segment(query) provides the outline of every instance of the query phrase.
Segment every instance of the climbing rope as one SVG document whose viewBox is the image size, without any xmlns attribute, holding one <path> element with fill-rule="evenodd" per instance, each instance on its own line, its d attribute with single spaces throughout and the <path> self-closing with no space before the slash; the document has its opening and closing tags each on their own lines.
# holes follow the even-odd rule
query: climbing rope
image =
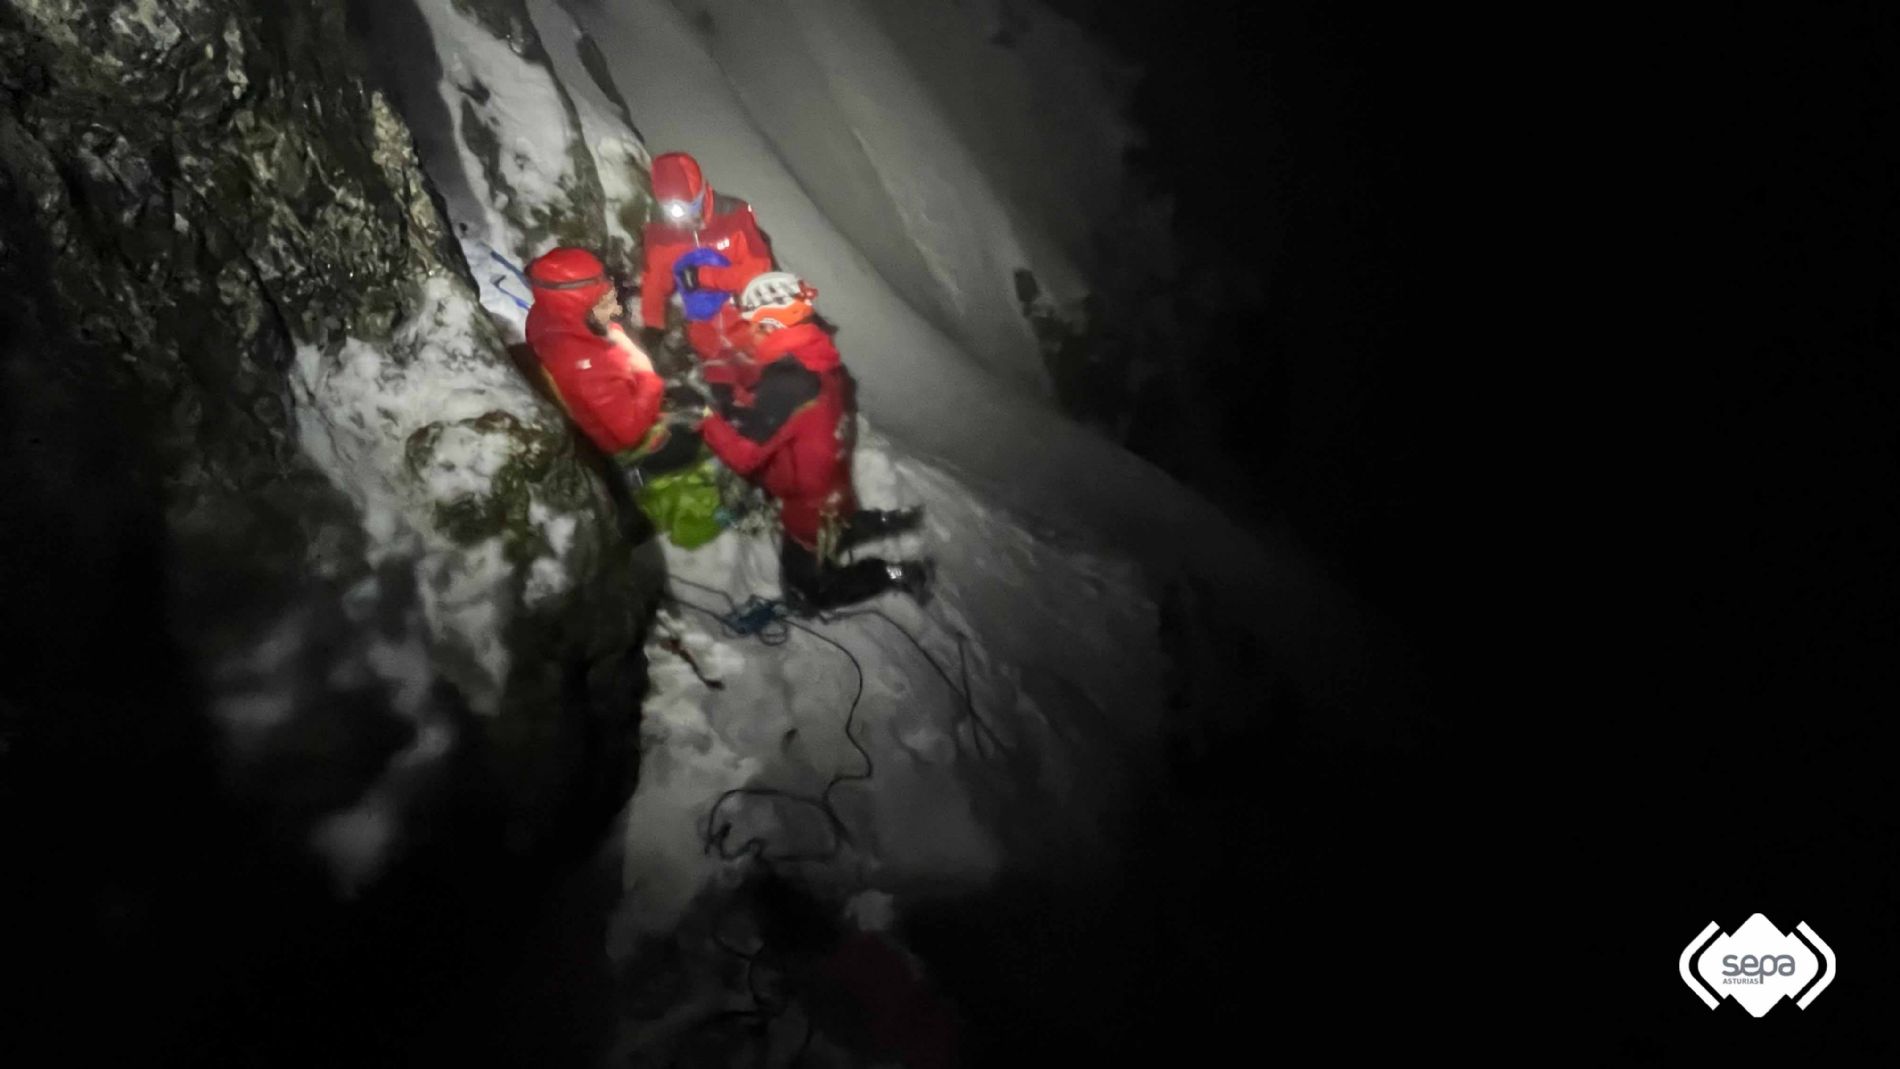
<svg viewBox="0 0 1900 1069">
<path fill-rule="evenodd" d="M 767 645 L 782 645 L 789 637 L 789 629 L 797 629 L 839 650 L 851 663 L 857 675 L 856 688 L 844 719 L 844 736 L 864 761 L 864 771 L 855 773 L 841 770 L 833 774 L 816 798 L 776 788 L 754 787 L 731 788 L 719 796 L 709 811 L 702 836 L 704 852 L 717 850 L 722 860 L 733 861 L 749 856 L 765 864 L 832 860 L 852 836 L 831 801 L 831 793 L 842 784 L 870 779 L 875 773 L 875 761 L 852 732 L 864 690 L 865 674 L 862 663 L 847 647 L 809 627 L 784 617 L 784 603 L 754 596 L 742 607 L 722 591 L 675 576 L 672 580 L 716 594 L 728 603 L 724 613 L 668 593 L 670 601 L 713 618 L 734 635 L 756 638 Z M 754 836 L 736 850 L 729 849 L 725 841 L 731 830 L 730 822 L 721 823 L 718 816 L 727 802 L 734 797 L 766 797 L 815 807 L 824 817 L 832 837 L 828 848 L 815 852 L 767 855 L 765 839 Z"/>
<path fill-rule="evenodd" d="M 959 658 L 959 673 L 963 681 L 961 687 L 951 679 L 947 671 L 913 633 L 881 610 L 872 608 L 818 615 L 821 621 L 830 623 L 861 616 L 873 616 L 882 620 L 910 642 L 958 700 L 973 725 L 972 737 L 977 740 L 978 754 L 988 759 L 991 755 L 983 752 L 981 742 L 985 738 L 1004 753 L 1014 755 L 1014 750 L 1001 739 L 976 709 L 969 683 L 967 652 L 968 638 L 960 632 L 951 631 L 957 642 Z"/>
<path fill-rule="evenodd" d="M 728 636 L 753 638 L 768 646 L 784 645 L 795 628 L 843 652 L 857 673 L 857 685 L 844 719 L 845 738 L 865 762 L 862 773 L 835 772 L 816 798 L 775 788 L 738 786 L 722 793 L 709 809 L 702 833 L 704 853 L 717 850 L 721 859 L 728 862 L 747 858 L 771 872 L 775 864 L 831 860 L 852 837 L 829 797 L 842 783 L 869 780 L 875 773 L 874 759 L 851 731 L 864 693 L 865 671 L 862 662 L 843 644 L 790 617 L 794 612 L 783 600 L 751 595 L 741 604 L 723 590 L 674 575 L 670 580 L 716 596 L 725 602 L 725 612 L 685 599 L 669 590 L 666 596 L 675 604 L 713 618 Z M 764 839 L 755 835 L 734 851 L 727 846 L 731 822 L 720 823 L 719 813 L 730 799 L 743 796 L 779 799 L 816 808 L 824 817 L 831 832 L 831 844 L 822 851 L 771 855 Z M 880 609 L 862 609 L 812 616 L 826 625 L 859 616 L 876 616 L 906 638 L 958 699 L 974 726 L 973 733 L 980 755 L 984 738 L 1013 758 L 1014 750 L 1002 741 L 976 710 L 969 681 L 967 637 L 956 631 L 961 688 L 914 634 Z M 753 1004 L 750 1010 L 728 1011 L 698 1025 L 705 1028 L 736 1017 L 753 1021 L 755 1032 L 761 1035 L 792 1006 L 793 994 L 775 1004 L 755 986 L 755 969 L 768 947 L 750 953 L 729 944 L 716 932 L 712 939 L 721 949 L 744 962 L 745 986 Z M 807 1011 L 803 1038 L 789 1064 L 800 1065 L 812 1041 L 815 1023 Z"/>
<path fill-rule="evenodd" d="M 490 258 L 510 271 L 532 292 L 532 283 L 520 268 L 491 247 L 489 250 Z M 497 276 L 491 280 L 495 285 L 496 291 L 511 299 L 525 311 L 531 310 L 531 303 L 502 288 L 503 277 Z"/>
<path fill-rule="evenodd" d="M 781 600 L 763 598 L 755 595 L 749 598 L 746 603 L 718 617 L 723 628 L 733 637 L 755 637 L 768 646 L 782 646 L 789 638 L 788 606 Z"/>
</svg>

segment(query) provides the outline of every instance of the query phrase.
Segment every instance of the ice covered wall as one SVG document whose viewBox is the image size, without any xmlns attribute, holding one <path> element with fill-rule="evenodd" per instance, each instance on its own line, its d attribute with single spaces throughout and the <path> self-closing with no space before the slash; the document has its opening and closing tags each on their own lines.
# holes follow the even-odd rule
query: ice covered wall
<svg viewBox="0 0 1900 1069">
<path fill-rule="evenodd" d="M 978 163 L 1017 228 L 1046 287 L 1065 305 L 1104 282 L 1105 258 L 1125 248 L 1165 269 L 1170 253 L 1164 202 L 1148 200 L 1131 182 L 1124 155 L 1142 142 L 1123 115 L 1139 74 L 1086 35 L 1079 27 L 1037 3 L 1020 0 L 860 0 L 860 7 L 888 37 L 905 66 L 926 90 L 943 123 Z"/>
<path fill-rule="evenodd" d="M 917 312 L 954 338 L 990 371 L 1021 389 L 1045 394 L 1048 384 L 1033 335 L 1016 299 L 1014 272 L 1026 267 L 1074 292 L 1074 270 L 1044 242 L 1039 259 L 1027 248 L 1022 218 L 1014 218 L 988 176 L 869 9 L 851 0 L 685 0 L 675 5 L 695 32 L 695 43 L 716 65 L 716 71 L 680 74 L 688 92 L 709 77 L 725 82 L 744 107 L 747 117 L 819 207 Z M 788 248 L 785 254 L 796 267 L 799 250 Z"/>
</svg>

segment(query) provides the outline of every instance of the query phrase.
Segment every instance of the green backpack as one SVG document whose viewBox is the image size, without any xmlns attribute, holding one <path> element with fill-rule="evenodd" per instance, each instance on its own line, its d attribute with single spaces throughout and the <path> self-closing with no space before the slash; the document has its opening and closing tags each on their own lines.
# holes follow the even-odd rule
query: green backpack
<svg viewBox="0 0 1900 1069">
<path fill-rule="evenodd" d="M 716 538 L 724 528 L 733 527 L 749 534 L 771 529 L 776 520 L 764 494 L 718 461 L 693 430 L 658 421 L 641 443 L 615 457 L 632 478 L 634 499 L 658 531 L 664 532 L 677 547 L 694 550 Z"/>
<path fill-rule="evenodd" d="M 724 528 L 723 501 L 715 470 L 716 460 L 709 456 L 689 468 L 650 477 L 639 490 L 636 501 L 658 530 L 663 531 L 674 544 L 685 549 L 695 549 L 713 540 Z"/>
</svg>

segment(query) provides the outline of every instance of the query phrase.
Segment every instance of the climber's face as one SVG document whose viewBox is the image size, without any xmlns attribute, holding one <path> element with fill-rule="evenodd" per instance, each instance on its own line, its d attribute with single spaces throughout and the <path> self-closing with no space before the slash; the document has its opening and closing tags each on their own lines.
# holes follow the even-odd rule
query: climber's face
<svg viewBox="0 0 1900 1069">
<path fill-rule="evenodd" d="M 585 321 L 587 327 L 595 334 L 604 337 L 608 335 L 610 325 L 625 312 L 613 287 L 609 286 L 607 290 L 589 311 Z"/>
<path fill-rule="evenodd" d="M 624 309 L 615 290 L 610 287 L 592 309 L 593 316 L 601 323 L 606 324 L 623 315 Z"/>
</svg>

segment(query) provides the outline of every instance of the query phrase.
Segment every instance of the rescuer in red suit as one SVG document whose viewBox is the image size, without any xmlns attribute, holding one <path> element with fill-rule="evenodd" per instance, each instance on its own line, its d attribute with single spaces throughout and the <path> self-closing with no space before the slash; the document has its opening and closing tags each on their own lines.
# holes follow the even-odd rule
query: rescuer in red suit
<svg viewBox="0 0 1900 1069">
<path fill-rule="evenodd" d="M 854 386 L 828 333 L 815 320 L 811 288 L 787 272 L 771 272 L 755 278 L 741 295 L 746 318 L 756 331 L 749 361 L 730 355 L 725 362 L 737 371 L 730 382 L 712 384 L 714 409 L 699 426 L 701 437 L 721 461 L 777 499 L 782 530 L 781 573 L 787 601 L 800 611 L 828 609 L 899 589 L 922 601 L 926 598 L 930 570 L 920 561 L 889 562 L 875 558 L 840 564 L 838 554 L 863 542 L 915 526 L 918 511 L 859 510 L 850 475 L 855 436 Z"/>
<path fill-rule="evenodd" d="M 614 285 L 600 260 L 584 249 L 565 247 L 547 253 L 529 265 L 528 275 L 535 299 L 527 319 L 526 336 L 556 397 L 578 427 L 602 452 L 628 463 L 646 464 L 669 447 L 673 438 L 696 439 L 692 434 L 674 435 L 660 417 L 665 386 L 647 355 L 614 320 L 623 313 Z M 675 443 L 698 452 L 698 441 Z"/>
<path fill-rule="evenodd" d="M 666 303 L 681 281 L 674 272 L 680 256 L 697 249 L 717 253 L 726 263 L 690 266 L 683 272 L 688 289 L 721 292 L 735 298 L 753 278 L 775 267 L 769 242 L 758 227 L 752 208 L 742 199 L 715 194 L 705 180 L 696 161 L 687 153 L 673 152 L 654 157 L 651 172 L 656 217 L 643 228 L 644 259 L 640 291 L 642 326 L 653 331 L 664 329 Z M 708 318 L 689 322 L 686 336 L 701 360 L 713 360 L 732 348 L 744 349 L 749 342 L 749 326 L 729 298 Z"/>
</svg>

